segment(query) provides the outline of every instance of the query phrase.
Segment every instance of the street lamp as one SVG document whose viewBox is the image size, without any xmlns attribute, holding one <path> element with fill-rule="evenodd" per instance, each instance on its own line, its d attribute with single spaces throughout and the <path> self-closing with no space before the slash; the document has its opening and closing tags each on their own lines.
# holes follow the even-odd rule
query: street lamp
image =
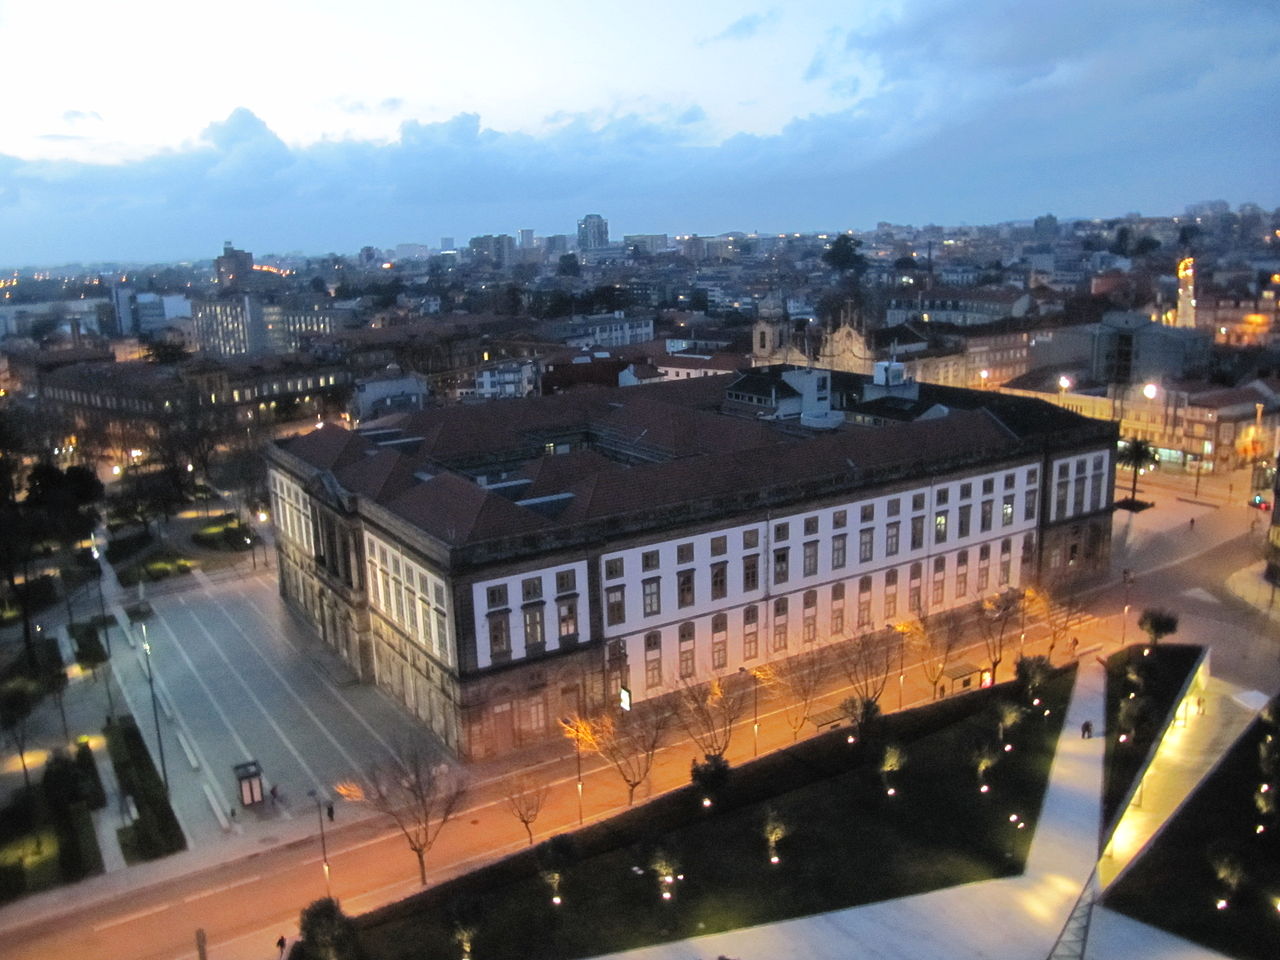
<svg viewBox="0 0 1280 960">
<path fill-rule="evenodd" d="M 985 368 L 979 371 L 980 385 L 983 390 L 987 389 L 988 381 L 991 372 Z"/>
<path fill-rule="evenodd" d="M 739 673 L 750 673 L 753 685 L 753 756 L 758 756 L 758 741 L 759 727 L 758 704 L 759 678 L 754 670 L 750 671 L 744 666 L 739 666 Z"/>
<path fill-rule="evenodd" d="M 97 582 L 99 598 L 100 616 L 100 628 L 105 644 L 108 663 L 107 688 L 108 710 L 108 723 L 113 719 L 114 712 L 111 691 L 110 665 L 111 649 L 109 622 L 105 612 L 105 604 L 102 583 L 105 573 L 99 551 L 96 545 L 96 532 L 92 537 L 92 556 L 99 564 L 99 577 Z"/>
<path fill-rule="evenodd" d="M 143 639 L 142 644 L 144 652 L 153 711 L 153 716 L 158 746 L 159 756 L 166 794 L 169 795 L 169 785 L 162 738 L 158 715 L 158 705 L 154 682 L 154 676 L 151 658 L 151 649 L 147 635 L 146 623 L 142 623 L 142 630 Z"/>
<path fill-rule="evenodd" d="M 1059 403 L 1061 405 L 1066 392 L 1070 390 L 1073 385 L 1071 379 L 1067 375 L 1063 375 L 1058 378 L 1057 385 L 1058 385 Z"/>
<path fill-rule="evenodd" d="M 327 854 L 327 847 L 324 824 L 324 816 L 322 810 L 322 802 L 316 790 L 312 789 L 307 792 L 314 801 L 316 805 L 322 852 L 322 863 L 326 886 L 326 896 L 331 897 L 331 889 L 330 866 Z M 328 809 L 332 811 L 332 803 L 328 802 Z"/>
</svg>

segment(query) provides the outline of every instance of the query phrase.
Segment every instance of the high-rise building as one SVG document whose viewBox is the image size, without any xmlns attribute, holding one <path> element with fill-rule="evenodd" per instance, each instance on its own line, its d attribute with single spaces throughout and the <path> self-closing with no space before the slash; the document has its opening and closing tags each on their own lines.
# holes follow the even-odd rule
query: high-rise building
<svg viewBox="0 0 1280 960">
<path fill-rule="evenodd" d="M 591 250 L 604 249 L 609 245 L 608 228 L 608 221 L 598 214 L 587 214 L 577 223 L 578 243 L 578 248 L 582 250 Z"/>
<path fill-rule="evenodd" d="M 215 259 L 216 274 L 218 286 L 227 291 L 246 289 L 250 284 L 253 273 L 254 259 L 252 253 L 234 248 L 231 241 L 225 241 L 223 255 Z"/>
<path fill-rule="evenodd" d="M 530 249 L 535 245 L 534 230 L 527 228 L 521 228 L 518 234 L 518 244 L 521 249 Z"/>
</svg>

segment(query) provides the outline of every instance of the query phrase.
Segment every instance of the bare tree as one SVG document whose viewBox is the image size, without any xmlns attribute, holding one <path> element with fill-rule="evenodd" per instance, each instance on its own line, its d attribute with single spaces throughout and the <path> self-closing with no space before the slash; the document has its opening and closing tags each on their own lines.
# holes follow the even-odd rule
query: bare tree
<svg viewBox="0 0 1280 960">
<path fill-rule="evenodd" d="M 28 678 L 19 676 L 7 682 L 0 690 L 0 725 L 19 758 L 26 788 L 31 789 L 30 775 L 25 755 L 29 732 L 28 725 L 29 719 L 39 700 L 39 690 L 37 684 Z"/>
<path fill-rule="evenodd" d="M 1003 659 L 1009 624 L 1019 612 L 1023 600 L 1021 592 L 1014 590 L 1008 590 L 1003 593 L 986 598 L 982 602 L 982 610 L 979 621 L 993 682 L 995 681 L 998 668 Z"/>
<path fill-rule="evenodd" d="M 540 814 L 549 793 L 549 784 L 534 777 L 527 773 L 518 773 L 506 778 L 504 799 L 508 809 L 516 819 L 520 821 L 527 833 L 529 845 L 533 844 L 532 825 Z"/>
<path fill-rule="evenodd" d="M 1050 637 L 1050 654 L 1061 645 L 1065 647 L 1068 642 L 1073 620 L 1080 611 L 1081 601 L 1078 593 L 1059 580 L 1036 588 L 1028 588 L 1024 593 L 1024 612 L 1029 612 L 1043 620 Z"/>
<path fill-rule="evenodd" d="M 664 708 L 638 709 L 619 718 L 604 714 L 591 718 L 574 717 L 562 722 L 568 737 L 578 742 L 579 746 L 599 755 L 612 765 L 628 789 L 628 806 L 633 805 L 636 790 L 648 778 L 656 756 L 672 719 L 671 713 Z"/>
<path fill-rule="evenodd" d="M 678 717 L 683 728 L 707 758 L 724 756 L 730 744 L 733 728 L 745 709 L 746 689 L 731 685 L 723 678 L 717 676 L 702 685 L 684 681 L 678 693 Z"/>
<path fill-rule="evenodd" d="M 366 803 L 393 821 L 401 831 L 417 859 L 422 884 L 426 886 L 425 860 L 446 823 L 458 813 L 466 793 L 466 784 L 459 772 L 443 760 L 440 750 L 424 738 L 396 745 L 387 761 L 368 767 L 364 784 L 339 784 L 336 790 L 346 799 Z"/>
<path fill-rule="evenodd" d="M 811 649 L 784 661 L 761 665 L 755 671 L 756 678 L 767 686 L 780 691 L 783 695 L 785 719 L 793 731 L 793 741 L 797 739 L 800 731 L 809 718 L 819 693 L 830 672 L 830 663 L 821 650 Z"/>
<path fill-rule="evenodd" d="M 961 645 L 963 637 L 963 624 L 955 611 L 948 611 L 934 615 L 922 614 L 896 627 L 902 635 L 902 639 L 920 660 L 921 668 L 933 694 L 937 697 L 938 685 L 949 662 Z"/>
<path fill-rule="evenodd" d="M 846 645 L 841 663 L 845 673 L 859 700 L 878 705 L 888 681 L 889 674 L 895 655 L 900 652 L 901 637 L 897 634 L 874 633 L 864 635 Z"/>
</svg>

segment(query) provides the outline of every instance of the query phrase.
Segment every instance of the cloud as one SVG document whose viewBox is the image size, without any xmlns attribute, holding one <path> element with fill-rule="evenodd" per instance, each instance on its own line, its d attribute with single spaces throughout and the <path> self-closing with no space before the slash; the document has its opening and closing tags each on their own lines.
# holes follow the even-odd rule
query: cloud
<svg viewBox="0 0 1280 960">
<path fill-rule="evenodd" d="M 762 13 L 749 14 L 739 18 L 731 23 L 718 33 L 708 38 L 698 41 L 698 45 L 702 46 L 727 41 L 748 39 L 757 35 L 763 27 L 777 20 L 778 16 L 777 11 L 772 9 Z"/>
<path fill-rule="evenodd" d="M 96 111 L 67 110 L 62 115 L 62 120 L 72 123 L 83 121 L 93 121 L 102 122 L 103 117 Z"/>
<path fill-rule="evenodd" d="M 612 232 L 840 229 L 892 222 L 994 222 L 1052 211 L 1063 217 L 1177 212 L 1188 202 L 1214 196 L 1280 207 L 1280 133 L 1265 113 L 1280 83 L 1280 35 L 1251 7 L 1226 0 L 1234 16 L 1208 18 L 1192 3 L 1136 1 L 1143 28 L 1097 0 L 1066 9 L 998 3 L 973 8 L 953 0 L 935 0 L 861 27 L 820 36 L 807 74 L 812 83 L 847 90 L 857 83 L 857 102 L 844 110 L 795 117 L 776 135 L 738 135 L 710 143 L 702 104 L 636 103 L 635 112 L 547 112 L 539 134 L 494 131 L 473 111 L 438 122 L 405 121 L 393 141 L 327 140 L 305 146 L 289 145 L 251 110 L 235 110 L 184 147 L 118 165 L 0 159 L 0 266 L 109 259 L 156 261 L 213 256 L 226 236 L 255 251 L 339 251 L 532 228 L 543 234 L 571 233 L 575 219 L 591 209 L 609 217 Z M 371 109 L 394 109 L 388 97 Z"/>
</svg>

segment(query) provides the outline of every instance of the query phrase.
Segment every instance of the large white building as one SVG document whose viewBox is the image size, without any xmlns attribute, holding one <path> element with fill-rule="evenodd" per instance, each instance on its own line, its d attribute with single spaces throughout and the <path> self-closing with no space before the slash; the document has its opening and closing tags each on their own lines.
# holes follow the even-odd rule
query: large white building
<svg viewBox="0 0 1280 960">
<path fill-rule="evenodd" d="M 350 432 L 332 427 L 279 442 L 268 452 L 282 593 L 366 679 L 390 692 L 464 758 L 486 757 L 558 735 L 557 717 L 616 703 L 623 687 L 637 705 L 699 682 L 822 646 L 851 644 L 915 613 L 960 608 L 1033 581 L 1085 578 L 1106 570 L 1109 554 L 1115 428 L 1024 397 L 910 383 L 885 364 L 872 376 L 778 366 L 629 390 L 607 390 L 397 415 Z"/>
</svg>

